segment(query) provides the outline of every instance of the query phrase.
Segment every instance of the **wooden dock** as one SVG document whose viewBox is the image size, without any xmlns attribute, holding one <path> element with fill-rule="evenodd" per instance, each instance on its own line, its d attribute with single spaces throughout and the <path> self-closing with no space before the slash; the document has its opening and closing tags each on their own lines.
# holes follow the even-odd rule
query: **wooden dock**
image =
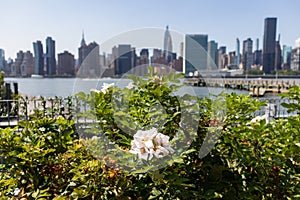
<svg viewBox="0 0 300 200">
<path fill-rule="evenodd" d="M 263 96 L 268 93 L 283 93 L 288 92 L 289 88 L 295 85 L 296 85 L 300 86 L 300 79 L 278 79 L 256 78 L 248 78 L 250 79 L 244 78 L 185 78 L 184 83 L 189 85 L 203 87 L 220 87 L 232 89 L 245 90 L 249 91 L 249 94 L 255 96 Z"/>
</svg>

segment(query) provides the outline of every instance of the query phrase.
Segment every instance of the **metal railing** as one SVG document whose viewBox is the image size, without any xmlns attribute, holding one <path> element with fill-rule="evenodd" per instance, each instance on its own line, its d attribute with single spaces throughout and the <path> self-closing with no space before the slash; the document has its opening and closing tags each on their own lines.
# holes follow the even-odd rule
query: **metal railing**
<svg viewBox="0 0 300 200">
<path fill-rule="evenodd" d="M 48 98 L 39 97 L 31 98 L 25 97 L 21 97 L 16 100 L 0 100 L 0 127 L 13 127 L 18 125 L 19 121 L 24 120 L 29 120 L 32 114 L 37 114 L 40 116 L 50 117 L 63 116 L 67 119 L 71 119 L 75 121 L 76 125 L 82 127 L 87 126 L 90 124 L 97 123 L 97 120 L 88 102 L 80 100 L 76 97 L 72 97 L 60 98 L 62 97 Z M 279 97 L 273 96 L 275 97 L 261 98 L 259 99 L 263 101 L 267 100 L 268 105 L 260 110 L 255 112 L 253 116 L 263 115 L 266 113 L 267 109 L 271 109 L 273 118 L 278 118 L 285 117 L 298 114 L 297 112 L 289 113 L 288 114 L 287 109 L 282 106 L 281 103 L 295 103 L 295 101 L 288 99 L 282 99 Z"/>
<path fill-rule="evenodd" d="M 73 101 L 72 97 L 62 98 L 57 97 L 55 98 L 49 98 L 37 97 L 35 98 L 21 97 L 16 100 L 0 100 L 0 127 L 9 127 L 16 126 L 20 120 L 29 120 L 32 114 L 38 114 L 39 116 L 52 117 L 58 116 L 60 115 L 65 117 L 68 119 L 73 119 L 74 110 Z"/>
<path fill-rule="evenodd" d="M 280 104 L 285 103 L 289 104 L 292 103 L 297 103 L 297 101 L 286 98 L 281 98 L 277 96 L 274 96 L 270 97 L 265 97 L 259 98 L 261 102 L 262 101 L 266 101 L 268 105 L 259 110 L 254 113 L 254 116 L 263 115 L 267 113 L 265 112 L 268 112 L 270 117 L 273 118 L 285 118 L 289 116 L 295 116 L 299 113 L 295 112 L 297 111 L 289 113 L 287 108 L 284 107 Z"/>
</svg>

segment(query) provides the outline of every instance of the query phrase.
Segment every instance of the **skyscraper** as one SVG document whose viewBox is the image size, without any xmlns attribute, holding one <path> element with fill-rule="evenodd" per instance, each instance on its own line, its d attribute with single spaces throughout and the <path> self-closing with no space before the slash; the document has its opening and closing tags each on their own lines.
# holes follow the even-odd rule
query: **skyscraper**
<svg viewBox="0 0 300 200">
<path fill-rule="evenodd" d="M 17 56 L 14 63 L 12 64 L 11 75 L 14 76 L 21 76 L 21 65 L 23 61 L 24 55 L 24 53 L 21 49 L 17 54 Z"/>
<path fill-rule="evenodd" d="M 112 49 L 114 60 L 115 74 L 118 75 L 122 75 L 128 72 L 132 67 L 132 61 L 133 61 L 132 57 L 133 55 L 131 45 L 123 44 L 121 44 L 117 46 L 119 47 L 113 47 L 113 51 Z"/>
<path fill-rule="evenodd" d="M 239 68 L 240 62 L 240 42 L 238 37 L 236 40 L 236 64 Z"/>
<path fill-rule="evenodd" d="M 84 36 L 84 31 L 82 34 L 81 44 L 80 42 L 80 47 L 78 49 L 78 65 L 79 67 L 82 63 L 84 59 L 87 55 L 87 50 L 86 46 L 87 47 Z"/>
<path fill-rule="evenodd" d="M 100 57 L 99 53 L 100 51 L 100 47 L 96 42 L 92 42 L 87 45 L 86 44 L 84 37 L 84 33 L 82 33 L 82 39 L 80 45 L 78 49 L 78 68 L 80 67 L 81 68 L 76 70 L 78 70 L 78 71 L 77 75 L 83 77 L 98 77 L 101 73 L 100 61 Z"/>
<path fill-rule="evenodd" d="M 236 65 L 236 56 L 237 58 L 236 53 L 235 51 L 231 51 L 233 52 L 229 52 L 228 55 L 228 65 L 232 66 L 235 65 Z"/>
<path fill-rule="evenodd" d="M 292 49 L 291 56 L 291 70 L 296 71 L 300 70 L 300 39 L 299 37 L 296 41 L 296 43 L 295 48 Z"/>
<path fill-rule="evenodd" d="M 133 71 L 135 75 L 141 76 L 142 75 L 147 74 L 149 63 L 149 50 L 144 48 L 140 51 L 140 55 L 138 59 L 137 58 L 136 66 Z"/>
<path fill-rule="evenodd" d="M 264 31 L 263 50 L 263 69 L 264 73 L 269 74 L 273 71 L 274 71 L 275 65 L 275 47 L 276 41 L 275 43 L 276 35 L 276 28 L 277 18 L 265 18 L 264 27 Z"/>
<path fill-rule="evenodd" d="M 255 66 L 255 68 L 260 68 L 260 67 L 262 64 L 262 50 L 259 50 L 259 40 L 257 37 L 256 41 L 256 45 L 255 50 L 253 54 L 253 63 Z"/>
<path fill-rule="evenodd" d="M 275 48 L 275 67 L 274 69 L 275 71 L 280 70 L 283 68 L 281 67 L 282 61 L 282 55 L 281 55 L 282 53 L 280 43 L 280 34 L 278 37 L 278 41 L 276 41 Z"/>
<path fill-rule="evenodd" d="M 216 60 L 218 49 L 218 43 L 213 40 L 208 42 L 208 51 L 207 49 L 208 54 L 207 65 L 208 69 L 214 69 L 218 68 L 216 66 Z"/>
<path fill-rule="evenodd" d="M 58 75 L 62 75 L 73 76 L 75 75 L 75 72 L 74 55 L 73 55 L 67 51 L 62 52 L 64 53 L 59 53 L 58 56 L 58 64 L 57 68 L 58 72 Z"/>
<path fill-rule="evenodd" d="M 172 42 L 171 35 L 169 31 L 169 27 L 167 25 L 166 28 L 164 35 L 164 47 L 163 51 L 165 58 L 168 61 L 166 62 L 171 62 L 173 60 L 172 55 L 173 48 L 172 47 Z"/>
<path fill-rule="evenodd" d="M 248 40 L 243 41 L 243 59 L 242 57 L 243 69 L 246 70 L 250 70 L 253 63 L 253 40 L 252 42 L 251 38 L 246 39 Z"/>
<path fill-rule="evenodd" d="M 5 54 L 3 49 L 0 49 L 0 71 L 3 71 L 5 67 Z"/>
<path fill-rule="evenodd" d="M 34 51 L 34 74 L 40 75 L 44 75 L 44 64 L 43 49 L 41 41 L 37 41 L 33 43 Z"/>
<path fill-rule="evenodd" d="M 55 50 L 55 42 L 51 37 L 47 37 L 46 40 L 46 71 L 47 75 L 51 76 L 56 74 L 56 67 Z"/>
<path fill-rule="evenodd" d="M 283 68 L 286 69 L 290 69 L 291 63 L 291 57 L 292 47 L 290 46 L 283 45 L 282 58 L 283 56 Z"/>
<path fill-rule="evenodd" d="M 34 59 L 32 53 L 29 51 L 25 52 L 24 53 L 23 58 L 20 68 L 20 72 L 22 77 L 26 77 L 31 76 L 34 72 Z"/>
<path fill-rule="evenodd" d="M 262 64 L 262 50 L 255 50 L 253 56 L 253 64 L 257 66 L 255 67 L 260 67 Z"/>
<path fill-rule="evenodd" d="M 218 69 L 222 69 L 226 67 L 225 66 L 227 65 L 228 60 L 226 52 L 226 46 L 221 46 L 220 48 L 219 46 L 217 60 Z"/>
<path fill-rule="evenodd" d="M 184 73 L 189 76 L 190 75 L 194 74 L 195 71 L 202 70 L 206 70 L 207 68 L 207 57 L 208 35 L 198 34 L 187 34 L 185 37 L 185 56 L 184 69 Z"/>
<path fill-rule="evenodd" d="M 291 70 L 295 71 L 299 71 L 300 69 L 300 47 L 295 47 L 297 48 L 292 49 L 291 58 Z"/>
</svg>

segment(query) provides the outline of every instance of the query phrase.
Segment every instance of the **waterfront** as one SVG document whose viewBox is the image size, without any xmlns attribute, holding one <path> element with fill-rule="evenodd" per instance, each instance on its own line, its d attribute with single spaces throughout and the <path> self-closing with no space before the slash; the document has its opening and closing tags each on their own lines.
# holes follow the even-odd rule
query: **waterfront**
<svg viewBox="0 0 300 200">
<path fill-rule="evenodd" d="M 19 93 L 23 95 L 33 96 L 54 97 L 56 96 L 61 97 L 65 97 L 76 94 L 81 91 L 87 93 L 92 89 L 100 89 L 103 83 L 115 83 L 115 85 L 121 88 L 125 87 L 131 81 L 127 79 L 113 79 L 108 78 L 100 79 L 92 79 L 70 78 L 44 78 L 40 79 L 28 78 L 5 78 L 5 81 L 9 83 L 17 82 L 19 89 Z M 220 88 L 202 87 L 193 87 L 189 86 L 189 90 L 196 94 L 197 96 L 202 97 L 208 96 L 209 93 L 213 94 L 217 94 L 224 90 L 228 93 L 235 92 L 238 94 L 247 94 L 250 92 L 246 91 L 236 90 Z"/>
<path fill-rule="evenodd" d="M 17 82 L 19 89 L 19 93 L 24 96 L 33 97 L 33 96 L 37 97 L 41 96 L 46 98 L 57 97 L 65 97 L 72 96 L 80 92 L 89 93 L 91 89 L 101 89 L 102 83 L 114 83 L 118 87 L 122 88 L 126 86 L 130 83 L 130 79 L 120 79 L 110 78 L 96 79 L 74 78 L 44 78 L 40 79 L 30 78 L 5 78 L 5 81 L 9 83 Z M 203 98 L 209 96 L 210 93 L 215 95 L 221 93 L 222 91 L 226 91 L 226 93 L 230 93 L 234 92 L 238 94 L 249 94 L 249 91 L 245 90 L 240 90 L 227 88 L 211 87 L 203 87 L 191 86 L 187 85 L 187 86 L 180 89 L 177 94 L 182 94 L 187 93 Z M 276 106 L 276 115 L 281 116 L 287 114 L 286 109 L 280 105 L 283 101 L 275 94 L 270 94 L 260 99 L 263 100 L 267 100 Z M 264 108 L 255 114 L 260 115 L 264 113 L 266 108 Z"/>
</svg>

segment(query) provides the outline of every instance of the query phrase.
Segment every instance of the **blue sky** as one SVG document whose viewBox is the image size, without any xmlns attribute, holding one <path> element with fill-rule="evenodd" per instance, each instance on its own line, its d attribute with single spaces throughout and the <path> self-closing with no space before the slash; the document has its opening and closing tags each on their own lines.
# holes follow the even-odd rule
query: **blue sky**
<svg viewBox="0 0 300 200">
<path fill-rule="evenodd" d="M 0 47 L 5 50 L 6 58 L 9 57 L 15 58 L 18 50 L 28 50 L 32 51 L 32 41 L 40 40 L 44 43 L 47 36 L 51 36 L 56 42 L 56 49 L 57 53 L 67 50 L 74 54 L 77 58 L 77 49 L 80 43 L 83 28 L 85 33 L 85 38 L 87 42 L 95 41 L 100 44 L 114 36 L 127 31 L 148 27 L 164 28 L 168 24 L 170 29 L 182 33 L 193 33 L 208 34 L 210 40 L 215 40 L 221 45 L 227 46 L 228 51 L 233 51 L 235 47 L 235 39 L 238 37 L 242 41 L 250 37 L 254 42 L 256 38 L 260 38 L 260 47 L 262 47 L 264 17 L 278 17 L 277 32 L 281 34 L 281 44 L 294 46 L 295 40 L 300 37 L 300 25 L 299 27 L 300 14 L 299 9 L 300 5 L 300 1 L 294 0 L 230 0 L 226 1 L 216 0 L 192 0 L 188 1 L 154 0 L 150 1 L 142 0 L 80 0 L 30 0 L 26 1 L 18 0 L 0 0 L 0 23 L 1 27 L 0 32 Z M 174 45 L 175 50 L 180 48 Z"/>
</svg>

